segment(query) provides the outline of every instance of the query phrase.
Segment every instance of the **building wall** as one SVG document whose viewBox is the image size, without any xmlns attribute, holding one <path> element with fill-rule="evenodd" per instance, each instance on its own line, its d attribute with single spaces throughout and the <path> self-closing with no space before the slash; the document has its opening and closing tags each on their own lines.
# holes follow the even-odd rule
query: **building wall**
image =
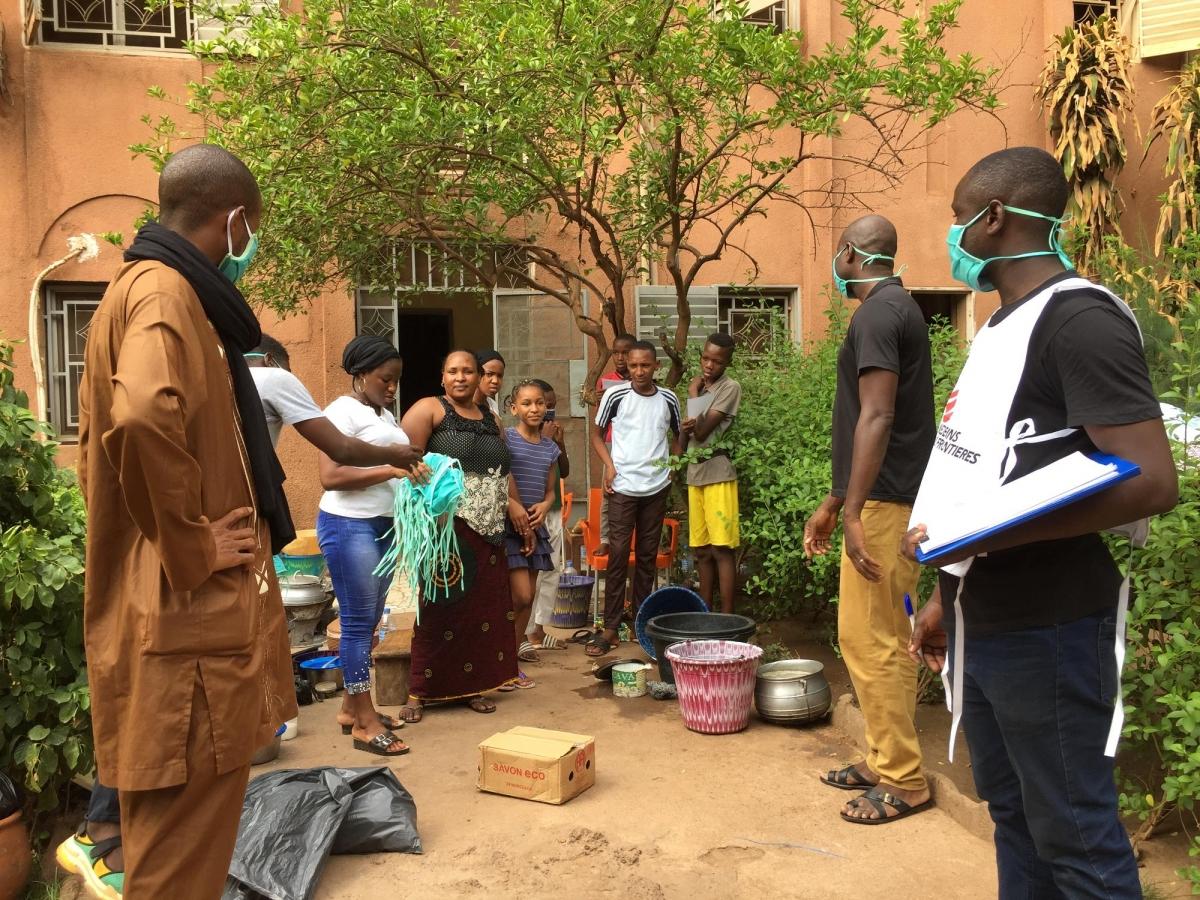
<svg viewBox="0 0 1200 900">
<path fill-rule="evenodd" d="M 147 87 L 159 85 L 172 97 L 184 96 L 187 81 L 203 77 L 203 67 L 185 54 L 22 46 L 20 0 L 0 0 L 9 97 L 0 107 L 0 233 L 11 239 L 0 259 L 0 334 L 23 339 L 27 333 L 27 297 L 36 273 L 66 252 L 66 238 L 82 232 L 122 231 L 131 239 L 133 222 L 156 197 L 156 176 L 149 162 L 131 156 L 128 146 L 151 136 L 140 116 L 165 109 L 145 96 Z M 1037 79 L 1049 41 L 1071 22 L 1071 3 L 1064 0 L 1015 0 L 1002 4 L 971 0 L 961 10 L 961 27 L 951 36 L 951 52 L 979 54 L 985 64 L 1007 67 L 1003 109 L 995 116 L 959 114 L 933 131 L 928 146 L 910 155 L 911 168 L 900 187 L 871 201 L 870 208 L 893 219 L 901 236 L 898 263 L 909 266 L 904 278 L 913 287 L 961 290 L 950 278 L 944 240 L 950 220 L 949 202 L 955 183 L 982 154 L 1011 144 L 1049 145 L 1044 120 L 1027 86 Z M 739 242 L 752 248 L 760 267 L 758 283 L 797 288 L 803 337 L 813 337 L 823 330 L 834 242 L 840 229 L 863 210 L 818 211 L 814 226 L 802 210 L 776 203 L 741 231 Z M 294 370 L 321 404 L 346 391 L 347 379 L 340 367 L 341 350 L 355 332 L 355 305 L 350 289 L 334 287 L 306 313 L 279 320 L 265 312 L 263 327 L 290 347 Z M 1120 182 L 1131 207 L 1126 217 L 1128 238 L 1152 235 L 1155 198 L 1161 190 L 1161 152 L 1153 153 L 1141 168 L 1141 139 L 1130 128 L 1130 164 Z M 316 477 L 316 452 L 288 429 L 278 449 L 289 476 L 287 488 L 299 526 L 311 524 L 320 490 Z M 466 298 L 417 297 L 417 305 L 455 307 L 455 344 L 478 347 L 492 343 L 492 310 Z M 847 29 L 833 1 L 792 4 L 812 47 L 840 39 Z M 1145 124 L 1165 76 L 1181 64 L 1180 58 L 1161 58 L 1136 66 L 1138 119 Z M 107 282 L 120 264 L 120 250 L 104 243 L 98 260 L 66 264 L 49 277 L 55 281 Z M 741 284 L 748 280 L 746 260 L 731 252 L 704 270 L 703 284 Z M 801 186 L 813 190 L 841 172 L 837 164 L 816 161 L 803 171 Z M 32 392 L 33 382 L 26 347 L 17 353 L 18 383 Z M 824 147 L 830 157 L 844 155 L 861 136 L 850 132 Z M 995 306 L 995 295 L 976 297 L 975 321 L 982 322 Z M 570 425 L 582 449 L 583 420 Z M 60 454 L 64 463 L 74 462 L 74 450 L 68 446 Z"/>
</svg>

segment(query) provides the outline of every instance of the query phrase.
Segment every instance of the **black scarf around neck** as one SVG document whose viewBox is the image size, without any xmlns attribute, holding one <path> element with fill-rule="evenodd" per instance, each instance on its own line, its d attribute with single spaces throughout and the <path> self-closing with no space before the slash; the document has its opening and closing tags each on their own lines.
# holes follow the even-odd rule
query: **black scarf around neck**
<svg viewBox="0 0 1200 900">
<path fill-rule="evenodd" d="M 231 375 L 260 516 L 270 525 L 273 555 L 296 537 L 283 487 L 285 476 L 272 445 L 258 391 L 243 355 L 259 345 L 263 333 L 255 315 L 239 290 L 195 245 L 177 233 L 155 222 L 150 222 L 139 229 L 132 246 L 123 254 L 126 261 L 151 260 L 160 262 L 176 270 L 186 278 L 198 296 L 207 317 L 223 343 Z"/>
</svg>

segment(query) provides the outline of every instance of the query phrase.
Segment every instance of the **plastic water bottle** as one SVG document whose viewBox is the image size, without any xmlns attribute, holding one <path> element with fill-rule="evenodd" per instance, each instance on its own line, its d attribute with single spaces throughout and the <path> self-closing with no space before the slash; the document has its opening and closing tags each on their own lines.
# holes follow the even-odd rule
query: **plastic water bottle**
<svg viewBox="0 0 1200 900">
<path fill-rule="evenodd" d="M 562 572 L 563 576 L 573 578 L 579 574 L 571 560 L 568 560 L 565 565 Z"/>
</svg>

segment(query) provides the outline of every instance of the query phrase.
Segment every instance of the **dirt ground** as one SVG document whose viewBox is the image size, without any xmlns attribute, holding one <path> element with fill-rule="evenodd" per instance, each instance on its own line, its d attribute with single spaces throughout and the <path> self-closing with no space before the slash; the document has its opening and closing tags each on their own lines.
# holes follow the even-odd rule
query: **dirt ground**
<svg viewBox="0 0 1200 900">
<path fill-rule="evenodd" d="M 482 716 L 463 707 L 432 708 L 423 721 L 400 732 L 413 752 L 392 762 L 394 771 L 416 799 L 425 854 L 421 856 L 395 854 L 331 858 L 316 896 L 321 900 L 378 896 L 530 898 L 573 896 L 640 898 L 656 900 L 745 897 L 816 898 L 863 897 L 928 898 L 930 884 L 954 885 L 953 897 L 964 899 L 996 897 L 992 848 L 936 809 L 882 828 L 844 824 L 836 813 L 849 794 L 820 785 L 816 775 L 856 755 L 838 731 L 826 725 L 801 729 L 773 726 L 756 719 L 740 735 L 704 736 L 684 729 L 676 702 L 614 699 L 609 685 L 596 682 L 580 646 L 543 653 L 544 664 L 526 669 L 539 682 L 535 689 L 497 696 L 498 712 Z M 597 782 L 593 788 L 561 807 L 480 793 L 476 788 L 477 744 L 488 736 L 519 724 L 588 733 L 596 736 Z M 280 759 L 265 769 L 329 764 L 367 767 L 379 759 L 355 750 L 335 726 L 336 701 L 302 708 L 299 738 L 283 745 Z"/>
</svg>

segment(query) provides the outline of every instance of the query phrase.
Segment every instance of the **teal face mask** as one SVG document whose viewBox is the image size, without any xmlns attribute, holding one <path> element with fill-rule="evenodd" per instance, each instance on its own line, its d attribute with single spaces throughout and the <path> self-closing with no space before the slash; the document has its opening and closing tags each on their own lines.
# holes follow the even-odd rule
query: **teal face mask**
<svg viewBox="0 0 1200 900">
<path fill-rule="evenodd" d="M 219 270 L 232 282 L 236 283 L 249 267 L 256 253 L 258 246 L 258 239 L 256 234 L 250 231 L 248 221 L 245 216 L 244 207 L 232 210 L 227 220 L 227 253 L 218 266 Z M 233 255 L 233 249 L 231 231 L 232 219 L 241 211 L 249 235 L 249 239 L 245 248 L 240 255 Z"/>
<path fill-rule="evenodd" d="M 1055 217 L 1011 206 L 1004 204 L 1003 209 L 1016 214 L 1046 220 L 1052 223 L 1048 237 L 1048 251 L 1035 251 L 1009 256 L 997 256 L 982 260 L 962 248 L 962 237 L 966 230 L 983 216 L 987 210 L 986 206 L 974 217 L 964 225 L 951 224 L 947 237 L 952 277 L 977 291 L 991 291 L 995 289 L 993 283 L 983 277 L 983 271 L 990 263 L 998 260 L 1057 255 L 1063 266 L 1068 269 L 1074 268 L 1072 262 L 1063 249 L 1058 238 L 1059 227 L 1064 223 L 1066 217 Z"/>
<path fill-rule="evenodd" d="M 846 248 L 844 248 L 835 255 L 832 266 L 834 282 L 837 289 L 844 297 L 849 297 L 849 283 L 872 283 L 897 277 L 893 274 L 873 278 L 845 279 L 837 273 L 836 262 Z M 886 260 L 894 262 L 894 257 L 882 254 L 873 254 L 866 257 L 861 264 L 865 266 L 876 260 Z"/>
</svg>

